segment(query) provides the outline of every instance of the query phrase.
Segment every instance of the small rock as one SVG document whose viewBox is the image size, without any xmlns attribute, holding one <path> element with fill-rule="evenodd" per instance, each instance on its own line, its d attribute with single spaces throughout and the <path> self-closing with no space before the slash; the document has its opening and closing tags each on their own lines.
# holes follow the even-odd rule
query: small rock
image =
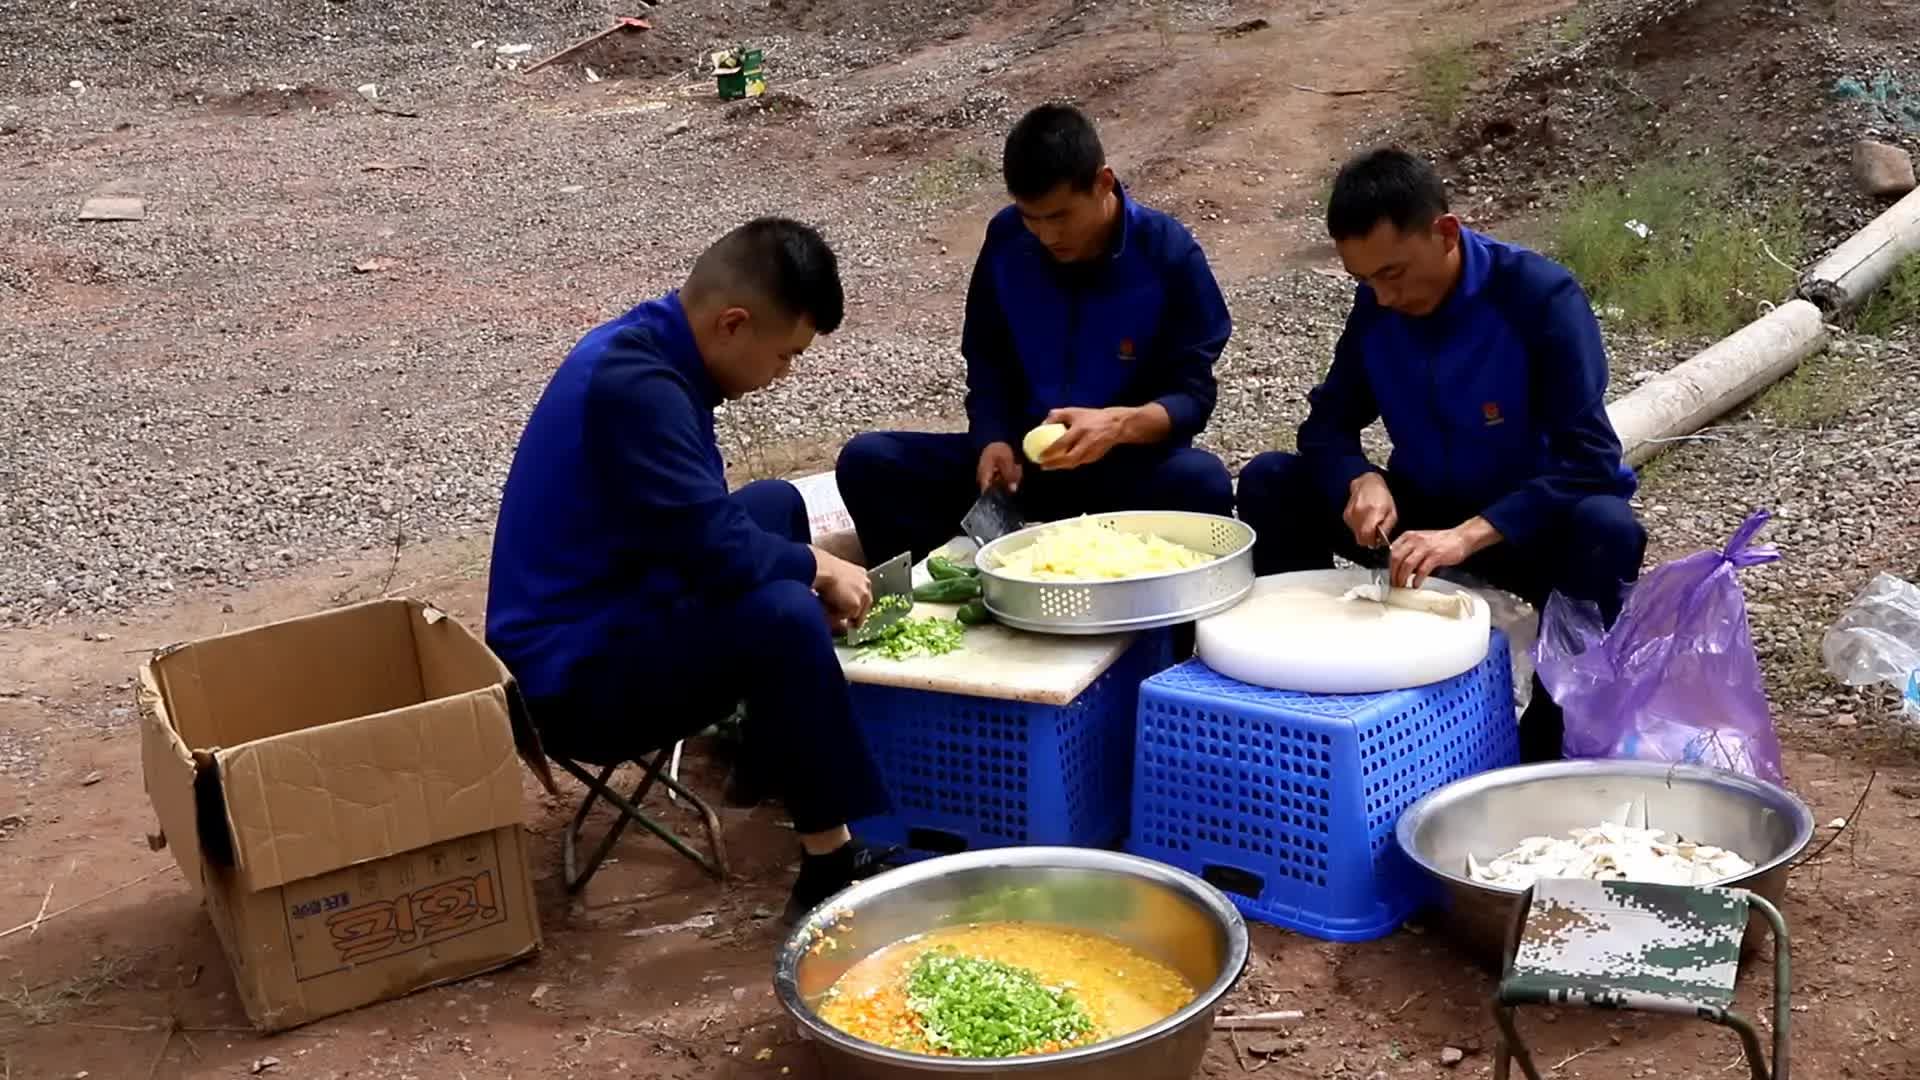
<svg viewBox="0 0 1920 1080">
<path fill-rule="evenodd" d="M 80 786 L 91 786 L 100 782 L 103 778 L 103 774 L 97 770 L 89 773 L 80 780 Z"/>
<path fill-rule="evenodd" d="M 77 217 L 80 222 L 128 222 L 144 220 L 145 214 L 144 200 L 137 198 L 109 197 L 92 197 L 84 201 Z"/>
<path fill-rule="evenodd" d="M 1828 828 L 1837 831 L 1845 829 L 1848 823 L 1846 818 L 1842 817 L 1834 819 L 1828 823 Z"/>
<path fill-rule="evenodd" d="M 1852 153 L 1852 173 L 1855 183 L 1863 193 L 1875 197 L 1900 197 L 1916 189 L 1916 177 L 1912 156 L 1904 149 L 1870 139 L 1863 139 L 1855 142 Z"/>
<path fill-rule="evenodd" d="M 529 997 L 529 1004 L 537 1008 L 546 1008 L 553 988 L 550 984 L 543 984 L 538 985 Z"/>
<path fill-rule="evenodd" d="M 1442 1066 L 1448 1068 L 1457 1068 L 1465 1059 L 1465 1052 L 1458 1048 L 1449 1046 L 1442 1049 L 1438 1060 Z"/>
<path fill-rule="evenodd" d="M 255 1060 L 252 1064 L 250 1070 L 252 1074 L 257 1075 L 276 1069 L 282 1064 L 277 1057 L 267 1056 Z"/>
<path fill-rule="evenodd" d="M 691 121 L 683 119 L 674 123 L 667 128 L 665 133 L 669 136 L 674 136 L 685 133 L 691 129 Z"/>
<path fill-rule="evenodd" d="M 377 84 L 371 83 L 366 83 L 357 87 L 357 92 L 367 100 L 374 101 L 378 99 L 378 89 Z"/>
</svg>

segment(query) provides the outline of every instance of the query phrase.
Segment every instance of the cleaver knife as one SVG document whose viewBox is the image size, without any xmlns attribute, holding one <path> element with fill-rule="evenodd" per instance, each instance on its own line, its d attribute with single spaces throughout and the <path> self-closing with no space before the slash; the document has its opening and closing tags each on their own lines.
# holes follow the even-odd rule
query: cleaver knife
<svg viewBox="0 0 1920 1080">
<path fill-rule="evenodd" d="M 1026 528 L 1027 523 L 1014 506 L 1012 500 L 1000 488 L 989 488 L 973 505 L 961 522 L 962 532 L 979 547 L 983 548 L 993 541 Z"/>
<path fill-rule="evenodd" d="M 890 626 L 911 613 L 912 573 L 911 554 L 903 552 L 869 571 L 868 575 L 874 606 L 864 623 L 847 631 L 846 641 L 849 646 L 859 646 L 875 640 Z M 879 603 L 882 599 L 891 596 L 905 597 L 907 604 L 882 610 Z"/>
</svg>

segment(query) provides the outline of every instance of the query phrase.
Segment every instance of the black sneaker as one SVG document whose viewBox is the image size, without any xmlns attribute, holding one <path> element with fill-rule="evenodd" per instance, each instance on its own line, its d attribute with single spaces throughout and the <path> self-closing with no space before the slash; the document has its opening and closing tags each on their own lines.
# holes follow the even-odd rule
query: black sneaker
<svg viewBox="0 0 1920 1080">
<path fill-rule="evenodd" d="M 805 855 L 785 909 L 783 919 L 787 926 L 795 925 L 832 896 L 856 882 L 891 869 L 901 850 L 898 846 L 871 847 L 855 839 L 830 854 L 819 856 Z"/>
</svg>

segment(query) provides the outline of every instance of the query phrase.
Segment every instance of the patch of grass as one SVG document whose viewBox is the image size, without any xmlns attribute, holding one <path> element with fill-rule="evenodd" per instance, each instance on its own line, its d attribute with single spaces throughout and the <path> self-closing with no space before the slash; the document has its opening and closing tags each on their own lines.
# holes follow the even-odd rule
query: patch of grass
<svg viewBox="0 0 1920 1080">
<path fill-rule="evenodd" d="M 1640 466 L 1636 469 L 1641 491 L 1647 493 L 1662 491 L 1668 488 L 1678 477 L 1678 449 L 1671 447 Z"/>
<path fill-rule="evenodd" d="M 70 1009 L 90 1007 L 102 992 L 120 987 L 133 966 L 129 960 L 119 957 L 97 957 L 84 973 L 72 979 L 35 987 L 20 985 L 12 992 L 0 995 L 0 1007 L 28 1025 L 42 1025 L 58 1022 Z"/>
<path fill-rule="evenodd" d="M 1734 204 L 1719 179 L 1701 165 L 1656 165 L 1636 172 L 1623 184 L 1591 185 L 1577 191 L 1553 228 L 1552 249 L 1583 285 L 1598 306 L 1619 308 L 1628 324 L 1668 335 L 1725 335 L 1757 316 L 1761 302 L 1778 302 L 1792 290 L 1796 275 L 1789 267 L 1803 256 L 1805 237 L 1800 207 L 1790 199 L 1758 212 Z"/>
<path fill-rule="evenodd" d="M 1827 427 L 1847 414 L 1858 401 L 1863 384 L 1857 361 L 1823 353 L 1805 361 L 1791 374 L 1764 392 L 1755 404 L 1753 412 L 1774 423 L 1788 428 L 1812 430 Z"/>
<path fill-rule="evenodd" d="M 1465 102 L 1469 85 L 1475 74 L 1470 51 L 1466 43 L 1450 42 L 1423 47 L 1415 51 L 1413 58 L 1413 77 L 1416 101 L 1429 119 L 1437 123 L 1450 122 Z"/>
<path fill-rule="evenodd" d="M 1887 281 L 1860 308 L 1855 319 L 1855 329 L 1862 334 L 1885 336 L 1900 328 L 1920 327 L 1920 254 L 1913 254 L 1904 259 Z"/>
<path fill-rule="evenodd" d="M 1232 108 L 1221 104 L 1208 104 L 1202 106 L 1193 113 L 1191 123 L 1196 132 L 1207 132 L 1228 122 L 1233 116 Z"/>
<path fill-rule="evenodd" d="M 1578 9 L 1567 15 L 1554 29 L 1553 36 L 1555 43 L 1562 47 L 1572 46 L 1587 33 L 1590 22 L 1589 12 L 1584 9 Z"/>
<path fill-rule="evenodd" d="M 937 204 L 947 202 L 973 190 L 986 179 L 997 172 L 997 167 L 981 153 L 968 151 L 956 154 L 950 158 L 929 162 L 914 175 L 911 187 L 912 198 L 917 202 L 925 204 Z"/>
</svg>

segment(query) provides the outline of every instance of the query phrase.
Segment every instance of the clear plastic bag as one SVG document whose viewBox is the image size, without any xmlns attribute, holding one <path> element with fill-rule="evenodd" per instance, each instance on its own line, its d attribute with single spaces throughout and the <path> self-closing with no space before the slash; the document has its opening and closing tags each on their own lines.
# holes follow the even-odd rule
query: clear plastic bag
<svg viewBox="0 0 1920 1080">
<path fill-rule="evenodd" d="M 1920 724 L 1920 587 L 1884 572 L 1873 579 L 1842 613 L 1823 638 L 1823 654 L 1826 670 L 1845 685 L 1859 687 L 1882 683 L 1904 690 L 1904 710 L 1909 720 Z"/>
<path fill-rule="evenodd" d="M 1742 524 L 1723 551 L 1704 551 L 1670 562 L 1643 575 L 1630 592 L 1624 611 L 1609 631 L 1594 604 L 1555 594 L 1548 600 L 1536 649 L 1536 668 L 1543 684 L 1565 713 L 1564 754 L 1576 758 L 1620 758 L 1709 765 L 1776 782 L 1782 779 L 1780 747 L 1751 635 L 1737 570 L 1778 560 L 1776 548 L 1752 543 L 1771 515 L 1759 510 Z"/>
</svg>

